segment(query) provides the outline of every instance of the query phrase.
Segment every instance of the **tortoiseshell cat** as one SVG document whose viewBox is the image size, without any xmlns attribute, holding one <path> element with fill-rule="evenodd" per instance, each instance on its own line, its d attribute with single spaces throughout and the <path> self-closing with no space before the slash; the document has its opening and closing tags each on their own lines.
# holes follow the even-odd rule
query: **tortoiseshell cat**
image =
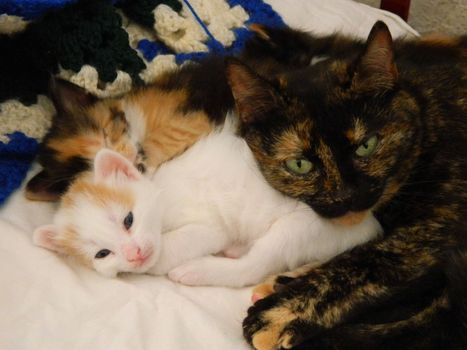
<svg viewBox="0 0 467 350">
<path fill-rule="evenodd" d="M 412 349 L 465 348 L 467 335 L 467 250 L 463 250 L 452 263 L 452 252 L 466 246 L 467 233 L 467 38 L 424 38 L 412 41 L 393 41 L 386 25 L 377 21 L 365 43 L 332 35 L 327 38 L 309 38 L 309 55 L 327 54 L 329 58 L 303 69 L 291 70 L 271 84 L 237 60 L 228 62 L 227 73 L 240 117 L 244 120 L 242 134 L 252 150 L 265 177 L 271 185 L 283 193 L 303 201 L 324 217 L 348 221 L 368 210 L 374 211 L 386 232 L 384 238 L 355 248 L 316 268 L 302 268 L 295 273 L 277 277 L 269 286 L 275 292 L 252 305 L 243 324 L 245 338 L 258 350 L 287 349 Z M 287 165 L 292 161 L 300 171 L 291 171 Z"/>
<path fill-rule="evenodd" d="M 234 107 L 231 91 L 224 74 L 224 58 L 214 56 L 197 64 L 188 64 L 177 70 L 165 73 L 150 85 L 136 89 L 118 98 L 99 99 L 77 86 L 62 80 L 51 80 L 50 94 L 57 111 L 53 119 L 51 128 L 44 140 L 38 159 L 44 169 L 27 184 L 27 198 L 34 200 L 57 200 L 66 190 L 72 181 L 82 172 L 89 169 L 98 150 L 104 147 L 110 148 L 124 155 L 143 171 L 148 167 L 153 169 L 163 162 L 181 153 L 217 125 L 223 122 L 226 113 Z M 240 57 L 252 67 L 263 74 L 268 75 L 294 67 L 302 67 L 309 63 L 301 58 L 307 56 L 306 35 L 286 28 L 278 29 L 268 29 L 253 24 L 251 28 L 256 34 L 247 43 Z M 299 59 L 283 56 L 283 50 L 293 48 Z"/>
</svg>

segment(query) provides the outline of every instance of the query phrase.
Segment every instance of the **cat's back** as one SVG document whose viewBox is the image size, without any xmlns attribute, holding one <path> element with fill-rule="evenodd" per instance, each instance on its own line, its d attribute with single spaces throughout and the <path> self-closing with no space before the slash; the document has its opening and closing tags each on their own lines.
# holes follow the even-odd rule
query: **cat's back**
<svg viewBox="0 0 467 350">
<path fill-rule="evenodd" d="M 442 96 L 448 92 L 452 94 L 456 89 L 459 93 L 458 99 L 462 97 L 460 94 L 465 94 L 467 87 L 467 36 L 453 37 L 438 34 L 426 36 L 416 40 L 405 41 L 403 40 L 395 42 L 395 57 L 397 68 L 401 73 L 402 77 L 406 76 L 416 85 L 434 90 Z"/>
</svg>

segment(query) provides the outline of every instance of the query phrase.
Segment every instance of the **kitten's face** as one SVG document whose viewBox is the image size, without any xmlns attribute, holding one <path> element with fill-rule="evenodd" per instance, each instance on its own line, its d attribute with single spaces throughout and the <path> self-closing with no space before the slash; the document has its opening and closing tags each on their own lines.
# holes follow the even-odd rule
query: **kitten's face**
<svg viewBox="0 0 467 350">
<path fill-rule="evenodd" d="M 157 213 L 154 207 L 156 192 L 151 191 L 151 183 L 140 175 L 130 162 L 114 152 L 103 150 L 96 157 L 94 175 L 75 181 L 63 198 L 53 224 L 38 228 L 34 233 L 34 240 L 36 244 L 64 254 L 73 256 L 86 265 L 91 267 L 103 275 L 112 277 L 121 272 L 144 273 L 156 262 L 160 251 L 160 227 Z"/>
<path fill-rule="evenodd" d="M 103 148 L 113 149 L 132 161 L 136 159 L 139 150 L 137 137 L 130 132 L 129 123 L 125 114 L 126 106 L 123 99 L 98 99 L 80 87 L 63 80 L 52 80 L 51 85 L 51 94 L 56 110 L 51 129 L 45 138 L 39 156 L 39 161 L 44 167 L 43 171 L 30 180 L 27 186 L 26 196 L 33 200 L 58 200 L 60 195 L 64 193 L 76 175 L 90 168 L 97 152 Z"/>
<path fill-rule="evenodd" d="M 96 154 L 100 149 L 109 148 L 123 155 L 143 172 L 155 169 L 163 162 L 182 152 L 205 134 L 212 130 L 213 125 L 204 111 L 197 108 L 185 110 L 188 91 L 181 89 L 167 89 L 156 85 L 134 91 L 117 99 L 98 99 L 79 87 L 65 81 L 56 81 L 52 86 L 52 95 L 57 112 L 50 131 L 43 142 L 38 160 L 44 169 L 27 183 L 26 198 L 33 200 L 58 200 L 66 191 L 68 187 L 79 174 L 89 169 Z"/>
<path fill-rule="evenodd" d="M 255 75 L 243 66 L 232 64 L 228 67 L 229 76 L 240 116 L 243 121 L 243 134 L 254 153 L 265 177 L 277 189 L 310 205 L 316 212 L 325 217 L 342 219 L 342 223 L 354 223 L 359 221 L 367 211 L 374 209 L 389 200 L 397 191 L 417 156 L 417 146 L 419 141 L 418 108 L 413 98 L 397 86 L 396 79 L 397 74 L 392 59 L 392 52 L 379 46 L 388 44 L 384 33 L 375 39 L 370 36 L 367 52 L 360 59 L 359 63 L 329 60 L 283 76 L 277 86 L 273 86 Z M 381 56 L 375 61 L 367 55 Z"/>
</svg>

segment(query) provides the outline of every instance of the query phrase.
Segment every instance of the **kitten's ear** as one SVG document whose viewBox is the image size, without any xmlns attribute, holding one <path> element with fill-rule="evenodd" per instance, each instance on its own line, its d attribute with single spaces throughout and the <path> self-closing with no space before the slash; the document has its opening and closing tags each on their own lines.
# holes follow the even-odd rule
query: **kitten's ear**
<svg viewBox="0 0 467 350">
<path fill-rule="evenodd" d="M 88 92 L 84 89 L 74 84 L 62 79 L 56 78 L 51 78 L 49 84 L 49 92 L 58 114 L 75 116 L 84 108 L 89 106 L 98 101 L 97 97 Z"/>
<path fill-rule="evenodd" d="M 33 233 L 33 243 L 38 246 L 54 251 L 59 252 L 60 250 L 56 243 L 56 237 L 58 233 L 57 228 L 52 224 L 38 227 Z"/>
<path fill-rule="evenodd" d="M 97 154 L 94 161 L 94 182 L 101 182 L 106 180 L 112 177 L 121 178 L 124 180 L 138 180 L 142 178 L 142 176 L 133 164 L 128 160 L 124 157 L 118 153 L 107 149 L 101 149 Z"/>
<path fill-rule="evenodd" d="M 43 170 L 30 179 L 27 184 L 26 187 L 25 195 L 27 199 L 35 201 L 58 201 L 62 193 L 66 191 L 67 183 L 63 181 L 62 182 L 58 181 L 47 172 L 48 171 Z"/>
<path fill-rule="evenodd" d="M 240 119 L 244 124 L 250 124 L 262 120 L 266 117 L 268 112 L 274 108 L 276 100 L 272 85 L 264 79 L 259 76 L 248 67 L 236 59 L 230 58 L 226 60 L 226 73 L 228 82 L 231 88 L 232 92 Z"/>
<path fill-rule="evenodd" d="M 365 50 L 358 63 L 353 79 L 352 86 L 358 90 L 364 91 L 387 90 L 392 88 L 397 80 L 398 74 L 394 60 L 393 41 L 389 30 L 384 22 L 378 20 L 372 28 L 368 37 Z"/>
</svg>

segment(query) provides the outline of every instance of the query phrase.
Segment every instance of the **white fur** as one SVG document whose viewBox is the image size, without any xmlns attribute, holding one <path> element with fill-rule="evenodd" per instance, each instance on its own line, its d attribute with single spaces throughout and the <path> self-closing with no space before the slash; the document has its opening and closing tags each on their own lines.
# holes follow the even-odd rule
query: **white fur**
<svg viewBox="0 0 467 350">
<path fill-rule="evenodd" d="M 129 102 L 125 100 L 124 103 L 124 107 L 125 117 L 130 126 L 129 135 L 130 133 L 130 139 L 134 144 L 138 144 L 145 139 L 146 133 L 146 121 L 144 113 L 141 109 L 137 104 L 133 102 Z"/>
<path fill-rule="evenodd" d="M 164 274 L 168 272 L 171 279 L 190 285 L 219 285 L 237 287 L 257 283 L 269 275 L 294 268 L 311 261 L 323 262 L 346 250 L 371 239 L 381 232 L 381 226 L 371 214 L 361 224 L 350 227 L 338 225 L 320 217 L 306 205 L 283 195 L 271 187 L 261 174 L 251 151 L 245 141 L 234 134 L 235 127 L 229 118 L 223 130 L 212 133 L 198 142 L 179 157 L 161 166 L 154 175 L 153 184 L 162 191 L 157 202 L 161 206 L 162 238 L 162 251 L 158 261 L 150 272 L 156 274 Z M 246 253 L 237 259 L 210 255 L 232 248 L 235 256 L 239 246 L 246 247 Z"/>
<path fill-rule="evenodd" d="M 60 241 L 66 240 L 70 241 L 87 263 L 104 276 L 113 277 L 120 272 L 129 272 L 144 273 L 153 265 L 159 256 L 161 227 L 153 219 L 154 214 L 159 218 L 157 203 L 154 199 L 158 194 L 157 190 L 151 191 L 140 185 L 145 182 L 143 178 L 128 160 L 114 152 L 109 150 L 102 150 L 96 156 L 94 163 L 94 173 L 89 176 L 86 181 L 103 186 L 113 190 L 131 193 L 138 199 L 131 208 L 119 202 L 110 202 L 103 206 L 98 196 L 85 193 L 73 193 L 73 205 L 61 205 L 54 217 L 53 224 L 40 226 L 33 232 L 33 240 L 35 244 L 53 251 L 64 253 L 70 253 L 61 247 Z M 136 263 L 129 261 L 125 255 L 125 248 L 129 246 L 138 247 L 149 256 L 143 264 Z M 130 211 L 134 214 L 133 224 L 129 231 L 124 228 L 123 221 Z M 96 259 L 95 254 L 103 249 L 109 249 L 112 253 L 103 259 Z M 70 239 L 66 234 L 70 227 L 79 235 Z"/>
<path fill-rule="evenodd" d="M 158 274 L 168 274 L 172 280 L 191 285 L 217 285 L 237 287 L 258 283 L 269 275 L 296 268 L 305 263 L 321 263 L 348 249 L 376 237 L 382 228 L 371 214 L 360 225 L 342 226 L 320 217 L 306 205 L 283 195 L 271 187 L 261 174 L 251 151 L 243 139 L 235 135 L 236 126 L 229 117 L 224 127 L 206 136 L 177 158 L 163 164 L 155 173 L 152 179 L 132 175 L 133 165 L 118 154 L 109 150 L 101 150 L 96 157 L 94 181 L 104 181 L 107 186 L 116 190 L 129 191 L 136 197 L 135 208 L 121 208 L 116 205 L 100 206 L 89 196 L 80 196 L 73 207 L 59 210 L 55 218 L 55 225 L 62 228 L 71 223 L 80 234 L 79 245 L 89 256 L 96 270 L 105 275 L 112 276 L 121 271 Z M 141 267 L 130 266 L 121 252 L 121 246 L 128 241 L 151 248 L 153 252 L 150 260 Z M 122 222 L 130 209 L 134 214 L 134 226 L 130 235 L 122 229 Z M 104 248 L 111 250 L 115 253 L 103 259 L 92 259 L 96 252 Z M 222 252 L 236 259 L 211 255 Z"/>
</svg>

